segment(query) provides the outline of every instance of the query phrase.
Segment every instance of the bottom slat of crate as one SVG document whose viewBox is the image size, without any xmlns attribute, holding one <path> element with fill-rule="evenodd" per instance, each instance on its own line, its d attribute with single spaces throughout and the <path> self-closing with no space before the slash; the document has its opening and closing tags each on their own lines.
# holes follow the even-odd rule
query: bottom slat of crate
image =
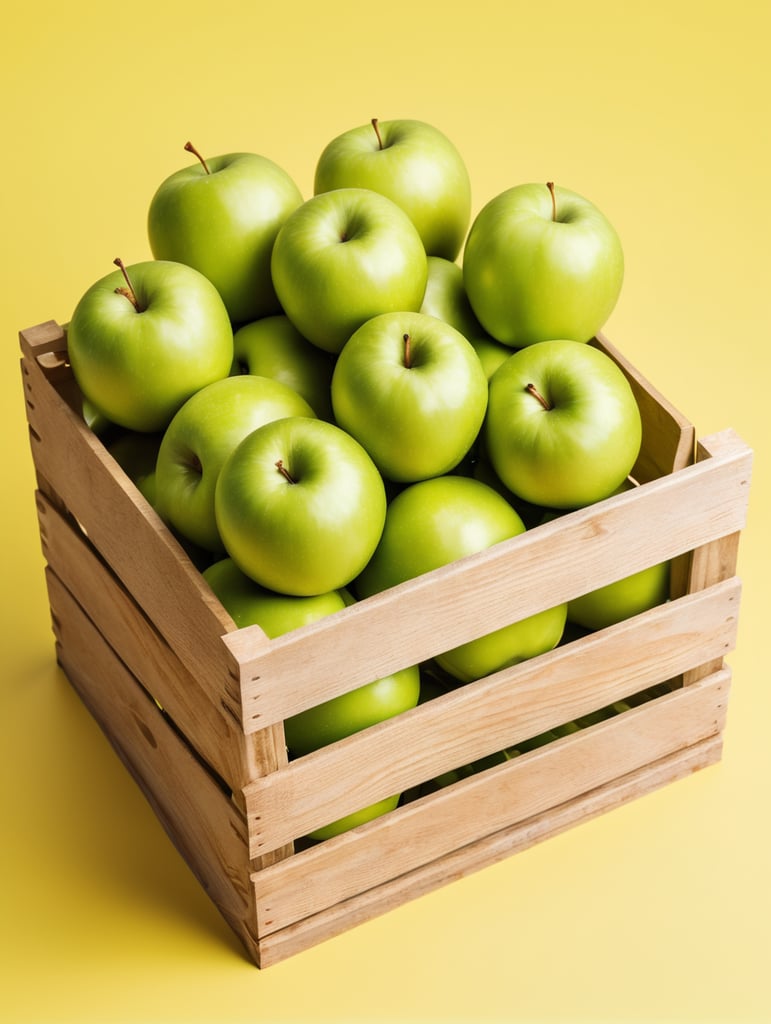
<svg viewBox="0 0 771 1024">
<path fill-rule="evenodd" d="M 722 734 L 717 734 L 667 756 L 591 791 L 473 843 L 375 888 L 260 939 L 260 967 L 270 966 L 437 889 L 451 881 L 460 879 L 617 807 L 718 762 L 722 752 Z"/>
</svg>

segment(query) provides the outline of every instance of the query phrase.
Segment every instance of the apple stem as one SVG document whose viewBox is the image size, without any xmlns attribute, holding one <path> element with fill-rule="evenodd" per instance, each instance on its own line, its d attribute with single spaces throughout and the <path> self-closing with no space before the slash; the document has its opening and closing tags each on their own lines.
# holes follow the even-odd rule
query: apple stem
<svg viewBox="0 0 771 1024">
<path fill-rule="evenodd" d="M 297 482 L 291 475 L 284 465 L 282 460 L 280 459 L 276 461 L 275 466 L 284 478 L 291 484 L 295 484 Z"/>
<path fill-rule="evenodd" d="M 379 128 L 378 118 L 372 118 L 371 123 L 376 135 L 378 142 L 378 146 L 381 151 L 383 148 L 383 143 L 381 134 Z"/>
<path fill-rule="evenodd" d="M 142 312 L 134 290 L 129 277 L 125 266 L 123 262 L 120 258 L 115 258 L 113 262 L 120 270 L 126 283 L 126 287 L 119 287 L 115 289 L 115 293 L 123 296 L 131 302 L 137 312 Z"/>
<path fill-rule="evenodd" d="M 557 213 L 556 198 L 554 182 L 547 182 L 547 187 L 550 191 L 552 202 L 552 218 L 553 222 L 557 222 Z"/>
<path fill-rule="evenodd" d="M 211 173 L 209 168 L 204 158 L 192 143 L 189 141 L 184 144 L 184 149 L 197 157 L 207 174 Z"/>
<path fill-rule="evenodd" d="M 403 336 L 404 348 L 404 366 L 409 369 L 412 365 L 411 348 L 411 336 L 406 332 Z"/>
<path fill-rule="evenodd" d="M 549 411 L 552 407 L 544 397 L 532 383 L 528 383 L 525 388 L 527 392 L 537 399 L 546 411 Z"/>
</svg>

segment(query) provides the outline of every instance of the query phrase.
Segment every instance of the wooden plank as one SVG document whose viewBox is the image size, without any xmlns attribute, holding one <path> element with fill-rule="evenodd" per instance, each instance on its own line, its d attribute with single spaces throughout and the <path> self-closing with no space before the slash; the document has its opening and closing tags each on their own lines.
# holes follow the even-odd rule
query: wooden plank
<svg viewBox="0 0 771 1024">
<path fill-rule="evenodd" d="M 479 839 L 451 853 L 294 923 L 264 936 L 260 941 L 260 961 L 262 968 L 271 966 L 440 887 L 507 858 L 540 842 L 719 761 L 722 748 L 722 736 L 716 735 L 663 758 L 516 825 Z M 264 879 L 255 875 L 257 885 Z"/>
<path fill-rule="evenodd" d="M 710 656 L 721 657 L 735 645 L 740 593 L 740 584 L 734 579 L 656 609 L 435 699 L 401 715 L 290 763 L 286 768 L 254 781 L 244 789 L 252 855 L 257 856 L 356 810 L 448 771 L 537 735 L 673 677 Z"/>
<path fill-rule="evenodd" d="M 221 913 L 254 958 L 258 957 L 252 895 L 249 884 L 249 864 L 245 823 L 238 810 L 208 774 L 98 632 L 54 573 L 49 570 L 47 576 L 61 663 L 65 673 L 145 795 L 169 835 Z"/>
<path fill-rule="evenodd" d="M 635 479 L 642 483 L 667 475 L 694 463 L 695 428 L 687 419 L 603 334 L 599 334 L 594 343 L 614 360 L 624 373 L 629 381 L 640 411 L 643 427 L 643 437 L 640 454 L 632 472 Z"/>
<path fill-rule="evenodd" d="M 93 543 L 188 669 L 206 683 L 233 721 L 240 723 L 242 703 L 239 678 L 233 676 L 229 659 L 219 637 L 234 627 L 232 620 L 160 518 L 90 430 L 57 391 L 39 363 L 39 357 L 23 359 L 23 375 L 32 453 L 36 470 L 57 502 L 61 502 L 83 527 Z M 252 779 L 285 763 L 283 728 L 274 721 L 261 730 L 249 729 L 254 734 L 246 745 L 247 777 Z M 42 346 L 34 331 L 23 332 L 22 349 L 32 354 Z M 254 630 L 251 642 L 258 643 Z M 52 331 L 40 330 L 45 337 Z"/>
<path fill-rule="evenodd" d="M 690 554 L 688 562 L 688 589 L 692 591 L 705 588 L 735 575 L 737 569 L 740 538 L 740 532 L 736 531 L 695 549 Z M 685 673 L 683 679 L 684 685 L 689 685 L 699 679 L 709 675 L 720 668 L 720 659 L 708 659 L 706 653 L 704 662 Z M 713 442 L 711 451 L 701 442 L 697 448 L 697 460 L 701 462 L 711 457 L 730 441 L 719 436 Z M 749 484 L 749 470 L 746 478 Z"/>
<path fill-rule="evenodd" d="M 720 673 L 607 720 L 402 807 L 381 818 L 310 849 L 252 876 L 261 938 L 456 851 L 481 838 L 524 823 L 535 816 L 552 814 L 562 805 L 723 731 L 730 675 L 727 668 Z M 443 880 L 455 877 L 449 869 Z"/>
<path fill-rule="evenodd" d="M 378 594 L 316 623 L 264 643 L 261 632 L 249 627 L 230 633 L 223 639 L 240 669 L 244 730 L 258 729 L 411 664 L 417 664 L 448 649 L 612 581 L 741 529 L 745 523 L 751 453 L 734 434 L 719 456 L 569 514 L 498 545 Z"/>
<path fill-rule="evenodd" d="M 54 508 L 45 495 L 38 493 L 36 498 L 43 552 L 49 566 L 64 583 L 104 638 L 143 686 L 160 703 L 205 761 L 219 774 L 232 790 L 240 790 L 249 777 L 245 753 L 245 739 L 241 728 L 222 707 L 216 692 L 206 685 L 207 679 L 189 671 L 139 608 L 120 582 L 99 557 L 85 536 Z"/>
<path fill-rule="evenodd" d="M 206 668 L 215 678 L 228 676 L 221 659 L 219 637 L 234 625 L 170 532 L 97 438 L 59 396 L 35 361 L 26 366 L 28 394 L 28 419 L 33 432 L 31 444 L 33 460 L 104 557 L 174 647 L 187 647 L 190 668 Z"/>
</svg>

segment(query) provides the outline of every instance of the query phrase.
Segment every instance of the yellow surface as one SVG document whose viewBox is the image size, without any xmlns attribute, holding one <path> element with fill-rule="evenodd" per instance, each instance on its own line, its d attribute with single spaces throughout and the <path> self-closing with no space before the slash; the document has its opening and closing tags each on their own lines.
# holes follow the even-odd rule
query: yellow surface
<svg viewBox="0 0 771 1024">
<path fill-rule="evenodd" d="M 768 600 L 770 487 L 768 478 L 769 318 L 769 5 L 753 0 L 725 4 L 655 0 L 642 4 L 564 0 L 530 5 L 485 0 L 463 5 L 395 0 L 387 4 L 153 1 L 17 4 L 2 27 L 1 352 L 3 452 L 2 685 L 0 1015 L 10 1022 L 424 1021 L 770 1021 L 769 734 Z M 723 763 L 411 904 L 263 973 L 255 970 L 190 874 L 100 733 L 55 666 L 32 496 L 33 482 L 19 381 L 17 330 L 47 319 L 67 320 L 80 294 L 120 256 L 127 262 L 146 258 L 145 213 L 156 184 L 188 159 L 181 149 L 188 137 L 207 153 L 254 149 L 284 166 L 309 196 L 316 158 L 330 137 L 371 117 L 419 117 L 445 130 L 464 153 L 474 186 L 474 208 L 512 184 L 553 179 L 595 200 L 618 227 L 626 251 L 627 279 L 607 335 L 706 434 L 732 425 L 757 452 L 748 526 L 739 560 L 745 586 Z"/>
</svg>

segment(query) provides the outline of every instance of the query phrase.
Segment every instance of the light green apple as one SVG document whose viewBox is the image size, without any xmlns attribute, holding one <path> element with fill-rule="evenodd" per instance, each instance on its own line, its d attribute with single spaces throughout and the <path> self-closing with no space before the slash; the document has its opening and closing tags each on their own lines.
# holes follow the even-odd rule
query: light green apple
<svg viewBox="0 0 771 1024">
<path fill-rule="evenodd" d="M 234 373 L 246 373 L 263 376 L 278 380 L 300 394 L 314 410 L 319 418 L 332 420 L 330 388 L 334 363 L 332 358 L 304 338 L 284 314 L 265 317 L 241 326 L 234 333 Z"/>
<path fill-rule="evenodd" d="M 478 213 L 468 233 L 463 254 L 464 283 L 472 309 L 487 332 L 502 343 L 519 348 L 549 339 L 566 339 L 587 343 L 604 325 L 617 303 L 623 282 L 624 260 L 620 239 L 613 225 L 593 203 L 573 191 L 549 183 L 516 185 L 494 197 Z"/>
<path fill-rule="evenodd" d="M 240 152 L 203 158 L 189 142 L 184 148 L 197 156 L 196 162 L 173 173 L 161 183 L 151 200 L 148 212 L 147 229 L 151 250 L 156 259 L 174 260 L 194 267 L 206 276 L 219 291 L 232 321 L 237 324 L 281 312 L 270 274 L 271 251 L 280 226 L 303 201 L 300 191 L 286 171 L 271 160 L 258 154 Z"/>
<path fill-rule="evenodd" d="M 459 476 L 444 476 L 411 484 L 390 502 L 381 539 L 373 556 L 355 584 L 356 593 L 363 598 L 524 533 L 525 526 L 518 514 L 498 492 L 477 480 Z M 435 659 L 441 668 L 462 682 L 468 682 L 551 649 L 559 643 L 565 623 L 566 605 L 561 605 L 489 633 L 449 651 L 438 653 Z"/>
<path fill-rule="evenodd" d="M 214 286 L 199 272 L 183 264 L 165 261 L 145 261 L 125 268 L 120 260 L 114 261 L 120 268 L 97 281 L 85 292 L 77 304 L 67 329 L 67 347 L 73 374 L 90 408 L 111 422 L 131 430 L 150 432 L 163 431 L 180 406 L 199 389 L 230 374 L 233 356 L 233 331 L 224 305 Z"/>
<path fill-rule="evenodd" d="M 428 276 L 426 289 L 420 311 L 444 321 L 457 329 L 471 344 L 477 353 L 488 381 L 496 369 L 511 353 L 511 349 L 491 337 L 480 324 L 470 305 L 465 289 L 462 268 L 456 262 L 432 255 L 428 260 Z"/>
<path fill-rule="evenodd" d="M 427 275 L 427 259 L 418 231 L 400 207 L 383 195 L 367 189 L 345 188 L 313 196 L 288 217 L 277 236 L 272 255 L 272 274 L 276 292 L 286 315 L 305 338 L 327 352 L 338 354 L 356 329 L 371 317 L 386 312 L 417 311 L 424 297 Z"/>
<path fill-rule="evenodd" d="M 610 496 L 628 476 L 639 454 L 642 436 L 641 414 L 628 380 L 614 361 L 601 350 L 575 341 L 551 340 L 519 350 L 500 366 L 490 381 L 488 408 L 483 435 L 485 451 L 497 476 L 512 493 L 533 504 L 556 509 L 578 508 Z"/>
<path fill-rule="evenodd" d="M 444 133 L 432 125 L 413 119 L 385 120 L 372 119 L 370 123 L 350 129 L 328 143 L 317 162 L 314 185 L 315 194 L 348 187 L 371 189 L 390 198 L 405 211 L 417 228 L 427 253 L 454 260 L 459 253 L 469 225 L 471 209 L 471 188 L 469 174 L 460 152 Z"/>
<path fill-rule="evenodd" d="M 283 593 L 309 596 L 345 587 L 362 571 L 378 544 L 385 520 L 386 498 L 383 479 L 365 449 L 341 428 L 325 421 L 293 415 L 262 426 L 245 437 L 228 458 L 219 475 L 215 493 L 216 523 L 226 551 L 242 571 L 266 588 Z"/>
<path fill-rule="evenodd" d="M 122 431 L 108 446 L 107 450 L 150 504 L 155 506 L 156 496 L 155 475 L 158 451 L 163 437 L 163 432 L 152 434 L 130 431 Z"/>
<path fill-rule="evenodd" d="M 476 353 L 464 336 L 449 324 L 425 313 L 385 313 L 368 320 L 353 334 L 337 359 L 331 385 L 332 404 L 336 423 L 363 444 L 384 477 L 397 482 L 412 482 L 443 474 L 456 467 L 473 445 L 484 420 L 488 395 L 487 380 Z"/>
<path fill-rule="evenodd" d="M 215 490 L 219 474 L 228 456 L 250 432 L 273 420 L 289 416 L 314 417 L 315 413 L 301 396 L 283 383 L 263 376 L 241 375 L 215 382 L 191 396 L 175 415 L 165 431 L 158 453 L 155 478 L 156 504 L 159 514 L 183 536 L 208 551 L 221 554 L 224 550 L 215 519 Z"/>
</svg>

